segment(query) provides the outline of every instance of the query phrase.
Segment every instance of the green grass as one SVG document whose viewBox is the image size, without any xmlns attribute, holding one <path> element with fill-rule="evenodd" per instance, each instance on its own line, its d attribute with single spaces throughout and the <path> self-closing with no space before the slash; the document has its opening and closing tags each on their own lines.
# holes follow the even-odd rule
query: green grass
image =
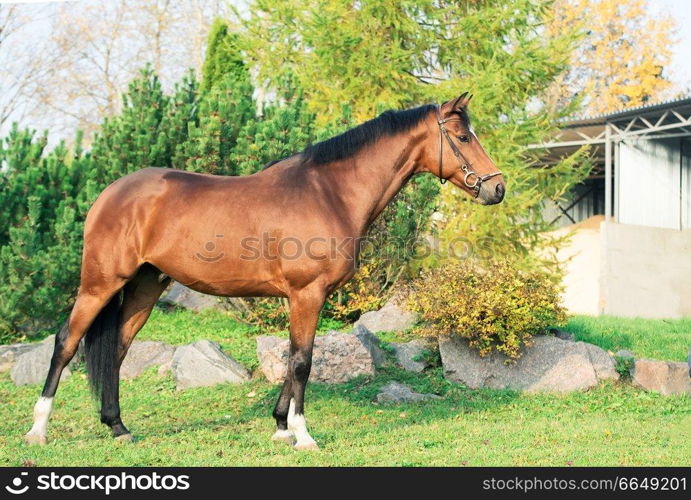
<svg viewBox="0 0 691 500">
<path fill-rule="evenodd" d="M 300 453 L 283 444 L 270 442 L 274 425 L 271 413 L 279 387 L 257 379 L 239 386 L 226 385 L 176 392 L 171 376 L 158 377 L 155 367 L 139 378 L 121 383 L 123 420 L 139 440 L 132 445 L 117 444 L 109 436 L 107 428 L 99 423 L 81 368 L 62 384 L 56 398 L 48 446 L 26 446 L 20 437 L 30 427 L 32 408 L 41 387 L 14 387 L 7 374 L 0 375 L 0 465 L 81 466 L 308 465 L 481 465 L 485 466 L 514 465 L 689 465 L 691 453 L 691 400 L 686 396 L 666 397 L 639 390 L 625 384 L 607 383 L 587 392 L 564 395 L 524 395 L 508 391 L 470 390 L 444 380 L 438 367 L 418 376 L 388 365 L 372 379 L 360 379 L 338 386 L 310 384 L 307 396 L 307 415 L 311 430 L 322 449 L 314 453 Z M 250 367 L 256 367 L 254 337 L 260 331 L 235 323 L 220 313 L 156 312 L 140 337 L 180 344 L 203 338 L 217 340 L 229 354 Z M 399 380 L 422 392 L 441 394 L 442 399 L 421 404 L 377 405 L 373 401 L 380 387 L 390 380 Z"/>
<path fill-rule="evenodd" d="M 577 340 L 593 343 L 607 350 L 615 352 L 621 349 L 631 350 L 637 357 L 643 358 L 676 361 L 686 361 L 691 343 L 691 318 L 668 320 L 645 319 L 635 318 L 623 318 L 607 316 L 594 317 L 584 316 L 573 316 L 564 329 L 575 334 Z"/>
</svg>

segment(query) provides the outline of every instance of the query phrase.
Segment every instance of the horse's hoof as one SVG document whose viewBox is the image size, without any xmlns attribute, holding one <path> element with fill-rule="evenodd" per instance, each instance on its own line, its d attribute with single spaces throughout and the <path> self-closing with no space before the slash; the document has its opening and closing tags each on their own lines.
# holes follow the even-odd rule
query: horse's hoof
<svg viewBox="0 0 691 500">
<path fill-rule="evenodd" d="M 309 441 L 297 442 L 293 447 L 295 450 L 300 451 L 318 451 L 319 449 L 318 445 L 317 444 L 313 439 Z"/>
<path fill-rule="evenodd" d="M 30 445 L 47 445 L 47 436 L 38 434 L 27 433 L 24 437 L 26 443 Z"/>
<path fill-rule="evenodd" d="M 123 443 L 134 443 L 134 439 L 131 433 L 125 433 L 127 434 L 122 434 L 114 438 L 116 442 Z"/>
<path fill-rule="evenodd" d="M 288 430 L 283 429 L 279 429 L 272 435 L 271 440 L 277 442 L 283 442 L 289 444 L 293 444 L 293 434 Z"/>
</svg>

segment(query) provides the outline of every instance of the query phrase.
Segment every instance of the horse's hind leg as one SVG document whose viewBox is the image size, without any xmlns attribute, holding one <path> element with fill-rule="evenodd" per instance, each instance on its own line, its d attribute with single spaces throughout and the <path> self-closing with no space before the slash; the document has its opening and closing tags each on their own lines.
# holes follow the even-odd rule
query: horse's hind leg
<svg viewBox="0 0 691 500">
<path fill-rule="evenodd" d="M 32 428 L 25 436 L 26 441 L 31 444 L 45 444 L 47 440 L 47 428 L 52 406 L 53 398 L 57 390 L 61 375 L 64 368 L 70 362 L 77 350 L 79 343 L 94 320 L 108 304 L 112 295 L 118 290 L 115 284 L 110 290 L 103 290 L 97 293 L 81 291 L 78 296 L 69 318 L 55 339 L 55 346 L 48 373 L 41 395 L 34 408 L 34 419 Z"/>
<path fill-rule="evenodd" d="M 171 280 L 152 265 L 145 264 L 139 270 L 135 277 L 126 284 L 123 290 L 123 298 L 119 326 L 119 337 L 116 367 L 112 374 L 112 380 L 105 385 L 102 394 L 101 421 L 110 427 L 115 438 L 125 441 L 132 440 L 132 436 L 122 422 L 120 414 L 119 397 L 119 375 L 120 367 L 135 336 L 147 321 L 152 310 L 158 299 Z"/>
</svg>

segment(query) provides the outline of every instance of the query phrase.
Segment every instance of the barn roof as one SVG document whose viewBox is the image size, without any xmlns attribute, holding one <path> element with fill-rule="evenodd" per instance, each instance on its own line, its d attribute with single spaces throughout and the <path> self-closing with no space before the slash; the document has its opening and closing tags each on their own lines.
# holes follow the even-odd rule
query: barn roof
<svg viewBox="0 0 691 500">
<path fill-rule="evenodd" d="M 568 119 L 560 122 L 560 132 L 547 143 L 530 145 L 530 149 L 544 150 L 543 161 L 548 164 L 553 163 L 583 146 L 591 146 L 596 164 L 604 157 L 604 146 L 609 136 L 609 141 L 619 141 L 629 139 L 660 139 L 691 136 L 691 97 L 687 96 L 676 99 L 594 116 Z"/>
<path fill-rule="evenodd" d="M 618 121 L 637 116 L 659 115 L 670 110 L 676 110 L 684 108 L 691 108 L 691 96 L 686 96 L 675 99 L 648 104 L 624 109 L 613 112 L 594 115 L 588 117 L 568 118 L 562 121 L 563 125 L 571 127 L 576 126 L 603 124 L 609 121 Z"/>
</svg>

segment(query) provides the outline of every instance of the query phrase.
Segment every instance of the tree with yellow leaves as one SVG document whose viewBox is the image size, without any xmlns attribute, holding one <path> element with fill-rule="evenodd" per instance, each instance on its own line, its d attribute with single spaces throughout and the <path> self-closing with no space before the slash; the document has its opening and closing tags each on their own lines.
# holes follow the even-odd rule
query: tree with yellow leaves
<svg viewBox="0 0 691 500">
<path fill-rule="evenodd" d="M 552 104 L 557 106 L 577 95 L 583 98 L 584 114 L 593 115 L 641 105 L 671 97 L 674 87 L 663 71 L 671 59 L 671 48 L 675 40 L 676 23 L 671 16 L 652 19 L 647 9 L 647 0 L 557 0 L 553 7 L 553 15 L 547 29 L 552 33 L 559 33 L 577 26 L 583 31 L 584 38 L 572 55 L 572 63 L 569 71 L 562 75 L 554 86 L 551 96 Z"/>
</svg>

